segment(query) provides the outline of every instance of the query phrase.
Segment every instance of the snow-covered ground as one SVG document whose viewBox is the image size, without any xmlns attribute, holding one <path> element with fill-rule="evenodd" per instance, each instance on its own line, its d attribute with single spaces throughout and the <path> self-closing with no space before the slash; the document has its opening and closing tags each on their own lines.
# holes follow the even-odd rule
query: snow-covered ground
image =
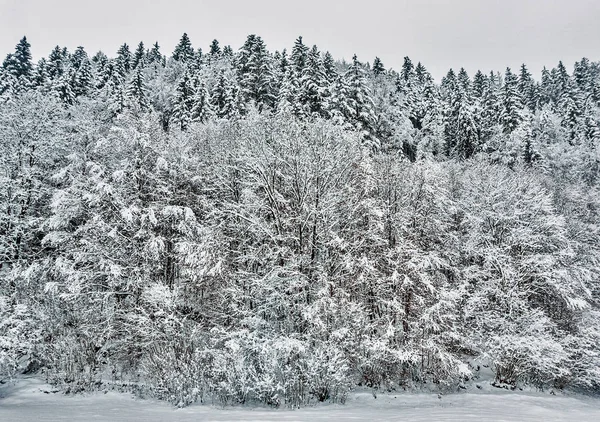
<svg viewBox="0 0 600 422">
<path fill-rule="evenodd" d="M 260 408 L 222 408 L 215 406 L 197 405 L 182 409 L 176 409 L 165 403 L 149 400 L 134 399 L 131 395 L 111 392 L 76 396 L 66 396 L 60 393 L 53 393 L 51 387 L 34 378 L 20 380 L 17 384 L 7 384 L 0 386 L 0 421 L 111 421 L 309 421 L 409 421 L 413 422 L 430 421 L 446 422 L 451 421 L 568 421 L 587 422 L 600 421 L 600 400 L 585 397 L 511 392 L 501 390 L 485 392 L 470 392 L 439 397 L 435 394 L 422 394 L 378 395 L 377 399 L 368 393 L 355 393 L 351 395 L 346 405 L 325 405 L 297 410 L 279 410 Z"/>
</svg>

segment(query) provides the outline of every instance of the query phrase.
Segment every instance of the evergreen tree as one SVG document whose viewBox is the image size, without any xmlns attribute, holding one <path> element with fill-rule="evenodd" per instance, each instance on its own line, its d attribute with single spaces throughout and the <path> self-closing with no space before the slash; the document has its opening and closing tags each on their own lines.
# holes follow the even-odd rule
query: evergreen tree
<svg viewBox="0 0 600 422">
<path fill-rule="evenodd" d="M 148 53 L 147 53 L 143 42 L 140 42 L 137 47 L 133 57 L 132 66 L 133 69 L 137 69 L 139 67 L 144 67 L 146 59 Z"/>
<path fill-rule="evenodd" d="M 277 106 L 277 114 L 282 115 L 302 117 L 304 110 L 302 110 L 300 106 L 299 95 L 300 88 L 298 79 L 297 79 L 295 70 L 290 66 L 288 66 L 281 83 L 278 95 Z"/>
<path fill-rule="evenodd" d="M 327 51 L 324 56 L 323 61 L 324 68 L 325 72 L 325 76 L 330 84 L 334 82 L 338 78 L 339 74 L 338 75 L 337 67 L 332 55 Z"/>
<path fill-rule="evenodd" d="M 474 77 L 473 82 L 473 94 L 475 98 L 481 99 L 483 98 L 486 87 L 486 76 L 479 70 L 478 70 Z"/>
<path fill-rule="evenodd" d="M 212 57 L 217 57 L 221 56 L 222 53 L 219 44 L 218 40 L 214 39 L 211 44 L 210 46 L 209 55 Z"/>
<path fill-rule="evenodd" d="M 482 101 L 481 120 L 481 138 L 482 144 L 486 144 L 494 134 L 498 125 L 500 124 L 501 107 L 500 94 L 500 86 L 499 77 L 492 72 L 491 71 L 486 80 Z"/>
<path fill-rule="evenodd" d="M 78 47 L 71 57 L 71 84 L 72 92 L 76 97 L 89 94 L 94 85 L 94 81 L 93 68 L 88 56 L 83 47 Z"/>
<path fill-rule="evenodd" d="M 130 102 L 141 110 L 144 111 L 150 109 L 150 101 L 148 95 L 148 90 L 146 82 L 144 73 L 143 66 L 138 63 L 132 78 L 129 82 L 127 90 L 127 95 Z"/>
<path fill-rule="evenodd" d="M 193 81 L 188 70 L 186 70 L 183 75 L 178 84 L 174 100 L 173 101 L 173 108 L 171 118 L 173 124 L 183 130 L 187 129 L 192 120 L 192 111 L 194 104 L 194 90 Z"/>
<path fill-rule="evenodd" d="M 309 48 L 303 42 L 302 36 L 299 36 L 295 42 L 291 53 L 290 60 L 299 78 L 302 73 L 306 65 Z"/>
<path fill-rule="evenodd" d="M 57 45 L 52 51 L 49 56 L 47 64 L 47 71 L 48 77 L 52 80 L 62 77 L 65 72 L 67 68 L 67 59 L 64 54 L 62 49 Z"/>
<path fill-rule="evenodd" d="M 374 75 L 377 76 L 382 75 L 385 71 L 385 69 L 381 60 L 378 56 L 374 60 L 372 70 Z"/>
<path fill-rule="evenodd" d="M 15 47 L 15 52 L 6 56 L 2 66 L 4 71 L 15 77 L 17 79 L 21 80 L 26 84 L 32 77 L 33 68 L 31 50 L 31 46 L 27 40 L 28 39 L 24 36 Z"/>
<path fill-rule="evenodd" d="M 523 105 L 528 107 L 529 110 L 534 113 L 537 110 L 539 101 L 538 97 L 538 93 L 536 84 L 531 74 L 528 70 L 525 64 L 522 64 L 519 76 L 518 83 L 518 90 L 522 97 Z"/>
<path fill-rule="evenodd" d="M 327 83 L 324 66 L 319 52 L 316 45 L 307 54 L 306 64 L 299 80 L 299 92 L 298 99 L 304 112 L 301 114 L 308 116 L 324 117 L 324 102 L 325 90 Z"/>
<path fill-rule="evenodd" d="M 457 80 L 459 87 L 460 91 L 461 89 L 465 95 L 471 95 L 472 89 L 470 77 L 469 78 L 468 74 L 464 68 L 461 68 L 458 75 Z"/>
<path fill-rule="evenodd" d="M 193 106 L 190 111 L 190 115 L 191 121 L 205 123 L 212 117 L 213 113 L 210 102 L 210 96 L 206 84 L 203 80 L 197 78 L 194 82 Z"/>
<path fill-rule="evenodd" d="M 515 130 L 522 120 L 521 114 L 522 110 L 522 100 L 518 88 L 518 80 L 516 75 L 508 67 L 505 74 L 504 85 L 502 91 L 502 106 L 500 120 L 505 134 L 510 134 Z"/>
<path fill-rule="evenodd" d="M 414 73 L 415 71 L 414 66 L 411 60 L 408 56 L 405 56 L 400 75 L 402 83 L 406 86 L 412 79 L 414 77 Z"/>
<path fill-rule="evenodd" d="M 222 70 L 219 75 L 215 84 L 214 84 L 210 94 L 210 101 L 211 109 L 213 110 L 217 117 L 225 119 L 234 117 L 236 113 L 236 88 L 233 83 L 229 81 L 225 75 L 225 72 Z"/>
<path fill-rule="evenodd" d="M 117 50 L 117 56 L 116 60 L 119 66 L 124 72 L 122 76 L 125 77 L 131 71 L 132 67 L 132 57 L 129 46 L 125 43 Z"/>
<path fill-rule="evenodd" d="M 195 54 L 190 40 L 187 34 L 188 33 L 184 33 L 181 38 L 174 51 L 172 56 L 174 60 L 184 63 L 191 62 L 194 58 Z"/>
<path fill-rule="evenodd" d="M 556 103 L 557 99 L 554 93 L 554 82 L 550 73 L 545 66 L 542 71 L 541 84 L 540 82 L 539 96 L 540 106 Z"/>
<path fill-rule="evenodd" d="M 231 46 L 228 45 L 223 48 L 223 55 L 224 57 L 233 58 L 234 54 L 233 50 Z"/>
<path fill-rule="evenodd" d="M 556 69 L 553 69 L 554 73 L 553 79 L 556 96 L 558 101 L 566 94 L 569 89 L 569 85 L 570 77 L 562 61 L 560 61 Z"/>
<path fill-rule="evenodd" d="M 357 130 L 361 131 L 364 139 L 372 144 L 372 147 L 377 148 L 378 140 L 372 138 L 371 134 L 373 125 L 375 121 L 375 116 L 373 106 L 373 102 L 366 84 L 366 74 L 362 65 L 358 60 L 356 55 L 354 55 L 350 66 L 342 79 L 345 92 L 344 99 L 345 103 L 341 111 L 347 121 L 351 123 Z"/>
<path fill-rule="evenodd" d="M 45 58 L 41 58 L 35 67 L 32 79 L 32 83 L 36 88 L 40 88 L 44 93 L 46 90 L 49 85 L 49 81 L 47 65 L 47 61 Z"/>
<path fill-rule="evenodd" d="M 239 85 L 243 99 L 248 104 L 255 104 L 257 108 L 261 111 L 266 107 L 273 107 L 276 97 L 275 91 L 276 83 L 274 77 L 271 58 L 261 37 L 254 35 L 250 35 L 240 50 L 236 62 Z"/>
<path fill-rule="evenodd" d="M 164 57 L 160 51 L 160 47 L 157 41 L 152 47 L 148 53 L 147 60 L 149 65 L 150 64 L 156 66 L 164 66 Z"/>
<path fill-rule="evenodd" d="M 580 127 L 579 123 L 582 112 L 581 101 L 578 89 L 576 83 L 572 81 L 568 81 L 561 97 L 558 105 L 562 116 L 561 125 L 567 132 L 569 142 L 573 144 L 580 138 Z"/>
</svg>

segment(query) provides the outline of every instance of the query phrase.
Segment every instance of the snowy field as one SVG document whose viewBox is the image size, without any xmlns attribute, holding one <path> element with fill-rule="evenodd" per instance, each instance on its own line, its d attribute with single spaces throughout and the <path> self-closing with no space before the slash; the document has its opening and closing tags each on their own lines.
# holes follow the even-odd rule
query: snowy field
<svg viewBox="0 0 600 422">
<path fill-rule="evenodd" d="M 572 421 L 585 422 L 600 421 L 600 399 L 502 391 L 456 394 L 439 397 L 434 394 L 379 395 L 376 399 L 370 393 L 355 393 L 351 395 L 346 405 L 325 405 L 297 410 L 278 410 L 259 408 L 222 408 L 214 406 L 197 405 L 182 409 L 176 409 L 165 403 L 149 400 L 134 399 L 131 395 L 111 392 L 70 397 L 52 392 L 52 388 L 35 379 L 24 379 L 17 383 L 0 386 L 0 421 L 112 421 L 312 421 L 437 421 L 441 422 L 454 421 Z"/>
</svg>

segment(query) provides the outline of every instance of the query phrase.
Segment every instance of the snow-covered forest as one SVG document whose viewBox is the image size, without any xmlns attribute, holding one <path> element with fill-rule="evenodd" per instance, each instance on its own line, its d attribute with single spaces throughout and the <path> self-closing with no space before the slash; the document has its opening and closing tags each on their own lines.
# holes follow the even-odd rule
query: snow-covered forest
<svg viewBox="0 0 600 422">
<path fill-rule="evenodd" d="M 388 70 L 381 60 L 344 62 L 298 38 L 289 51 L 269 51 L 260 36 L 249 35 L 239 50 L 214 42 L 200 50 L 185 34 L 172 54 L 155 45 L 121 46 L 114 57 L 57 47 L 35 65 L 26 37 L 6 57 L 0 70 L 0 380 L 33 371 L 68 392 L 88 391 L 110 383 L 183 406 L 198 401 L 296 406 L 327 400 L 340 403 L 358 385 L 382 390 L 456 389 L 491 373 L 490 381 L 500 386 L 600 391 L 600 64 L 584 58 L 568 71 L 562 63 L 533 77 L 524 64 L 520 69 L 470 75 L 464 70 L 450 70 L 438 85 L 423 65 L 406 57 L 402 69 Z"/>
</svg>

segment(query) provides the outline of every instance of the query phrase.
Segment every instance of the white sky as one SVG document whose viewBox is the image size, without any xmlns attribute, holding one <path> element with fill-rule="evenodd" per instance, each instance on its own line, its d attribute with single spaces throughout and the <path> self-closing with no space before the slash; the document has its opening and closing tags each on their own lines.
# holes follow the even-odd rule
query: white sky
<svg viewBox="0 0 600 422">
<path fill-rule="evenodd" d="M 0 0 L 0 60 L 9 52 L 23 35 L 27 35 L 35 59 L 48 55 L 55 45 L 67 46 L 71 50 L 82 44 L 90 54 L 102 50 L 112 57 L 121 43 L 126 42 L 133 48 L 142 40 L 148 45 L 158 40 L 164 53 L 170 54 L 184 31 L 188 33 L 195 48 L 200 47 L 206 51 L 212 39 L 217 38 L 222 45 L 230 44 L 235 50 L 240 47 L 248 34 L 254 33 L 261 36 L 272 51 L 286 47 L 290 49 L 298 35 L 303 35 L 306 44 L 318 44 L 320 50 L 328 50 L 337 58 L 350 59 L 355 52 L 361 61 L 371 61 L 378 55 L 387 67 L 400 68 L 404 56 L 409 55 L 415 64 L 420 60 L 438 81 L 451 68 L 465 67 L 471 76 L 479 68 L 483 71 L 504 70 L 508 65 L 515 69 L 524 61 L 538 78 L 542 66 L 553 67 L 561 60 L 571 69 L 573 62 L 585 56 L 595 61 L 600 59 L 600 0 L 333 0 L 147 0 Z"/>
</svg>

